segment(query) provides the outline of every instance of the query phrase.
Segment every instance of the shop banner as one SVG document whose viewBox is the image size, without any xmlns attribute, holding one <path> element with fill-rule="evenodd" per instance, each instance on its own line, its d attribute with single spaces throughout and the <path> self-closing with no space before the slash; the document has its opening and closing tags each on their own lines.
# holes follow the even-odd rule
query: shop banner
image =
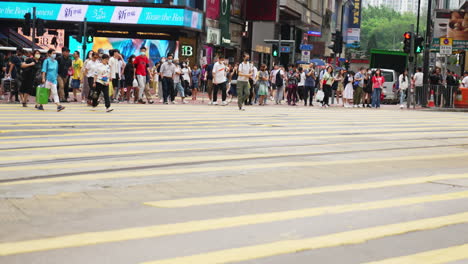
<svg viewBox="0 0 468 264">
<path fill-rule="evenodd" d="M 277 21 L 278 11 L 278 1 L 274 0 L 275 1 L 267 0 L 250 0 L 246 2 L 246 16 L 247 20 L 256 21 Z"/>
<path fill-rule="evenodd" d="M 219 18 L 220 12 L 220 0 L 206 0 L 206 17 L 211 19 L 216 20 Z"/>
<path fill-rule="evenodd" d="M 119 6 L 77 5 L 50 3 L 35 3 L 35 4 L 20 2 L 0 2 L 0 19 L 24 19 L 24 14 L 28 12 L 32 12 L 32 7 L 35 6 L 37 17 L 45 20 L 58 21 L 67 21 L 76 22 L 83 21 L 85 16 L 89 22 L 102 23 L 136 24 L 149 25 L 161 25 L 187 27 L 193 29 L 202 30 L 203 22 L 203 14 L 199 12 L 180 8 L 163 8 L 141 7 Z"/>
<path fill-rule="evenodd" d="M 359 47 L 360 43 L 360 39 L 361 17 L 361 0 L 353 0 L 353 7 L 349 9 L 350 14 L 349 15 L 349 21 L 346 32 L 346 40 L 347 46 Z"/>
<path fill-rule="evenodd" d="M 434 29 L 433 40 L 431 44 L 431 48 L 436 50 L 440 50 L 440 38 L 453 38 L 453 50 L 468 50 L 468 13 L 463 10 L 436 10 L 436 17 L 434 21 Z"/>
<path fill-rule="evenodd" d="M 221 0 L 220 5 L 220 11 L 221 11 L 219 20 L 221 32 L 221 45 L 228 46 L 230 46 L 231 41 L 230 32 L 230 13 L 231 15 L 230 9 L 231 5 L 230 4 L 231 0 Z"/>
</svg>

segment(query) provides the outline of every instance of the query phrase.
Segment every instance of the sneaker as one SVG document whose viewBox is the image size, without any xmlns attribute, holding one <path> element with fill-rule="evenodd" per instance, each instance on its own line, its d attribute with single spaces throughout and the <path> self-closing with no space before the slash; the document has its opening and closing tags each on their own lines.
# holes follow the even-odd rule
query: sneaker
<svg viewBox="0 0 468 264">
<path fill-rule="evenodd" d="M 228 102 L 224 101 L 222 103 L 223 107 L 224 106 L 228 105 Z"/>
<path fill-rule="evenodd" d="M 148 102 L 150 103 L 148 104 L 154 104 L 154 101 L 152 100 Z"/>
<path fill-rule="evenodd" d="M 368 103 L 367 108 L 372 108 L 370 104 L 369 105 Z"/>
<path fill-rule="evenodd" d="M 139 101 L 138 99 L 138 104 L 146 104 L 146 102 L 144 102 L 141 98 Z"/>
<path fill-rule="evenodd" d="M 244 111 L 247 110 L 243 107 L 239 108 L 240 111 Z"/>
<path fill-rule="evenodd" d="M 168 103 L 169 102 L 165 102 L 163 103 L 167 105 Z"/>
<path fill-rule="evenodd" d="M 182 102 L 184 104 L 188 104 L 188 101 L 187 103 L 184 99 Z"/>
<path fill-rule="evenodd" d="M 353 105 L 353 108 L 357 108 L 358 106 L 357 105 Z"/>
<path fill-rule="evenodd" d="M 362 106 L 360 105 L 356 106 L 359 108 L 362 108 Z"/>
<path fill-rule="evenodd" d="M 57 107 L 57 112 L 59 112 L 65 109 L 65 107 L 60 105 L 60 106 Z"/>
<path fill-rule="evenodd" d="M 84 104 L 87 102 L 84 100 L 82 100 L 81 103 Z"/>
<path fill-rule="evenodd" d="M 211 101 L 207 104 L 209 105 L 213 105 L 213 102 Z"/>
<path fill-rule="evenodd" d="M 109 108 L 107 108 L 106 111 L 108 113 L 113 111 L 113 109 Z"/>
<path fill-rule="evenodd" d="M 159 103 L 163 103 L 163 99 L 161 99 L 160 98 Z"/>
<path fill-rule="evenodd" d="M 400 105 L 400 109 L 403 109 L 404 107 L 404 105 Z"/>
<path fill-rule="evenodd" d="M 176 104 L 176 102 L 175 101 L 171 101 L 171 104 Z"/>
<path fill-rule="evenodd" d="M 44 109 L 42 105 L 41 105 L 37 107 L 38 110 L 42 110 L 43 112 Z"/>
<path fill-rule="evenodd" d="M 23 103 L 22 105 L 23 107 L 27 107 L 27 103 Z"/>
<path fill-rule="evenodd" d="M 213 102 L 212 105 L 218 105 L 218 103 L 217 102 Z"/>
<path fill-rule="evenodd" d="M 76 99 L 75 97 L 74 102 L 78 102 L 77 97 Z"/>
</svg>

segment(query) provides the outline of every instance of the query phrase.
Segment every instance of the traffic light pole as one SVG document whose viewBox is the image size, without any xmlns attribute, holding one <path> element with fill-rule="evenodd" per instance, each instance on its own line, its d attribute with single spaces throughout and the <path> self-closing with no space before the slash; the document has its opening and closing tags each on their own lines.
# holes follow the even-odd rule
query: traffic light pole
<svg viewBox="0 0 468 264">
<path fill-rule="evenodd" d="M 415 39 L 416 37 L 414 33 L 414 24 L 410 24 L 410 32 L 411 36 L 410 41 L 410 51 L 408 67 L 408 76 L 413 76 L 414 71 L 415 53 Z M 407 102 L 407 108 L 408 108 L 412 107 L 411 106 L 412 103 L 415 108 L 415 104 L 412 102 L 415 102 L 415 95 L 414 97 L 415 91 L 415 87 L 410 87 L 409 91 L 408 89 Z"/>
<path fill-rule="evenodd" d="M 83 32 L 82 36 L 83 35 L 82 41 L 83 45 L 82 44 L 83 50 L 83 60 L 84 62 L 87 58 L 86 59 L 87 41 L 87 19 L 85 16 L 84 21 Z"/>
<path fill-rule="evenodd" d="M 31 49 L 34 50 L 36 34 L 36 7 L 33 7 L 33 12 L 32 29 L 32 40 Z"/>
<path fill-rule="evenodd" d="M 282 37 L 281 32 L 281 27 L 280 30 L 278 41 L 278 60 L 280 66 L 281 64 L 281 41 Z"/>
<path fill-rule="evenodd" d="M 426 43 L 424 51 L 423 74 L 423 86 L 424 91 L 428 90 L 429 86 L 429 67 L 430 47 L 432 39 L 431 36 L 432 32 L 431 28 L 432 24 L 432 2 L 434 1 L 428 1 L 427 17 L 426 30 L 426 34 L 425 41 Z M 425 107 L 427 106 L 427 92 L 423 92 L 423 96 L 426 96 L 426 98 L 422 98 L 422 106 Z"/>
</svg>

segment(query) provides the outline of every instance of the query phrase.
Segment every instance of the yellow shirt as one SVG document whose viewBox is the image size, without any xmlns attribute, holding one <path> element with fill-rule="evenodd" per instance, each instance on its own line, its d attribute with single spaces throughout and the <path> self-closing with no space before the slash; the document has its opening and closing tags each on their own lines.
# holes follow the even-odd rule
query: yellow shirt
<svg viewBox="0 0 468 264">
<path fill-rule="evenodd" d="M 83 61 L 80 59 L 76 59 L 78 60 L 74 60 L 72 64 L 73 68 L 73 75 L 72 79 L 79 80 L 81 79 L 81 72 L 83 65 Z"/>
</svg>

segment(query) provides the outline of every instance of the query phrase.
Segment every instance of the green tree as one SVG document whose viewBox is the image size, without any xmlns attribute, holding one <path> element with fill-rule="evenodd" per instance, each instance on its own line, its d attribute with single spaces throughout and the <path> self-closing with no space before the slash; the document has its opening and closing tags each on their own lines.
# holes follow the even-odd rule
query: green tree
<svg viewBox="0 0 468 264">
<path fill-rule="evenodd" d="M 409 31 L 411 23 L 412 24 L 416 25 L 417 18 L 416 14 L 410 13 L 399 13 L 388 7 L 374 7 L 370 6 L 362 10 L 361 35 L 361 49 L 368 52 L 373 48 L 384 49 L 402 50 L 403 45 L 402 44 L 404 32 Z M 421 26 L 422 26 L 426 18 L 422 17 L 420 18 Z M 424 27 L 420 27 L 420 34 L 426 29 Z"/>
</svg>

